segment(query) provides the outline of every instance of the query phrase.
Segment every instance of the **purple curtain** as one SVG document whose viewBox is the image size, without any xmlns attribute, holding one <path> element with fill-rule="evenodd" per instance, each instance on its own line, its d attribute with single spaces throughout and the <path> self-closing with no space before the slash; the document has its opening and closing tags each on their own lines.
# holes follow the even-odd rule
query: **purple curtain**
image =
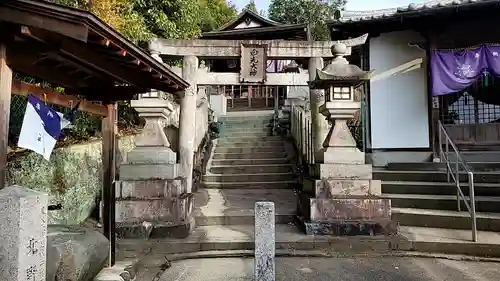
<svg viewBox="0 0 500 281">
<path fill-rule="evenodd" d="M 436 96 L 454 93 L 461 91 L 468 87 L 477 79 L 482 75 L 484 70 L 500 78 L 500 45 L 484 45 L 476 48 L 461 50 L 432 50 L 431 52 L 432 95 Z"/>
</svg>

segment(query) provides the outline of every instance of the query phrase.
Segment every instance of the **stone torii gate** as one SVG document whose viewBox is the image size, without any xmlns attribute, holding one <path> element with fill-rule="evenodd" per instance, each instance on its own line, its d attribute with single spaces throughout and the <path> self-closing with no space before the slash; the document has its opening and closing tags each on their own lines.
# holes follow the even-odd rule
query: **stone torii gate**
<svg viewBox="0 0 500 281">
<path fill-rule="evenodd" d="M 242 67 L 241 73 L 233 73 L 209 72 L 202 68 L 198 68 L 199 59 L 240 59 L 243 63 L 248 57 L 249 46 L 264 51 L 263 56 L 257 70 L 262 76 L 261 80 L 255 84 L 291 86 L 308 86 L 307 82 L 314 79 L 316 68 L 323 68 L 323 60 L 333 58 L 331 47 L 337 43 L 343 43 L 347 48 L 345 55 L 350 55 L 352 47 L 364 44 L 368 37 L 368 33 L 356 38 L 339 41 L 318 41 L 312 42 L 276 40 L 190 40 L 166 39 L 157 38 L 150 43 L 149 50 L 154 57 L 161 60 L 160 56 L 183 58 L 182 77 L 191 85 L 188 91 L 191 95 L 186 95 L 181 102 L 181 113 L 179 145 L 181 169 L 181 173 L 186 175 L 190 179 L 194 147 L 190 141 L 194 130 L 194 115 L 198 85 L 232 85 L 249 80 L 249 76 L 244 73 L 246 67 Z M 311 105 L 311 115 L 313 126 L 313 141 L 315 149 L 316 162 L 322 162 L 323 154 L 323 142 L 329 130 L 328 123 L 319 111 L 319 107 L 325 102 L 324 90 L 316 89 L 310 89 L 309 98 Z M 305 58 L 309 59 L 309 73 L 266 73 L 266 60 L 283 60 Z M 188 182 L 188 191 L 191 184 Z"/>
</svg>

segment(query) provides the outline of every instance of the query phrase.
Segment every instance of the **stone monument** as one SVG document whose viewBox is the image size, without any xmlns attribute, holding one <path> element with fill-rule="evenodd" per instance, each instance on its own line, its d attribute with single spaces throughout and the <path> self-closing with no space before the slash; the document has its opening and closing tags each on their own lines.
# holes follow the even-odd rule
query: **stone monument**
<svg viewBox="0 0 500 281">
<path fill-rule="evenodd" d="M 0 190 L 0 280 L 19 281 L 42 281 L 46 280 L 46 259 L 47 237 L 47 223 L 48 197 L 46 194 L 18 186 L 11 186 Z"/>
<path fill-rule="evenodd" d="M 130 105 L 137 110 L 140 116 L 145 119 L 146 123 L 140 135 L 136 137 L 136 147 L 126 154 L 125 161 L 120 168 L 120 181 L 117 185 L 116 218 L 118 236 L 123 237 L 186 237 L 192 229 L 194 220 L 192 216 L 194 200 L 193 193 L 186 193 L 186 179 L 179 176 L 179 165 L 177 161 L 177 154 L 171 149 L 169 141 L 165 133 L 167 119 L 174 109 L 162 92 L 155 91 L 147 94 L 142 94 L 139 100 L 133 100 Z"/>
<path fill-rule="evenodd" d="M 275 281 L 275 207 L 274 202 L 255 202 L 255 247 L 254 276 L 255 280 L 264 281 Z"/>
<path fill-rule="evenodd" d="M 392 234 L 397 231 L 396 224 L 391 221 L 391 210 L 390 199 L 381 198 L 381 181 L 372 179 L 372 164 L 365 164 L 365 154 L 357 148 L 356 143 L 347 125 L 347 121 L 353 118 L 356 111 L 360 109 L 360 102 L 354 100 L 354 89 L 369 80 L 372 72 L 361 70 L 358 66 L 350 65 L 343 56 L 347 51 L 347 47 L 342 43 L 337 43 L 332 48 L 332 53 L 335 57 L 329 65 L 322 69 L 317 69 L 314 80 L 309 82 L 311 89 L 325 89 L 325 103 L 318 109 L 331 123 L 331 128 L 323 144 L 323 163 L 312 165 L 309 178 L 304 179 L 302 192 L 299 201 L 299 218 L 304 225 L 307 234 L 356 235 Z"/>
</svg>

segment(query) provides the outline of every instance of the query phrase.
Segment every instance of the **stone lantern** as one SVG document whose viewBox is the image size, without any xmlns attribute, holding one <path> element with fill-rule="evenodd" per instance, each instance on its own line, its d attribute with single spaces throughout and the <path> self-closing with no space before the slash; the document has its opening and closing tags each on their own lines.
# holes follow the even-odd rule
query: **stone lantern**
<svg viewBox="0 0 500 281">
<path fill-rule="evenodd" d="M 316 69 L 315 79 L 309 82 L 310 89 L 325 89 L 325 102 L 319 108 L 320 113 L 331 121 L 331 127 L 323 145 L 323 163 L 311 164 L 310 177 L 304 179 L 302 192 L 300 196 L 298 210 L 307 234 L 322 235 L 359 235 L 394 234 L 397 230 L 397 225 L 391 219 L 390 199 L 381 198 L 381 181 L 372 179 L 372 164 L 365 164 L 364 154 L 356 147 L 356 143 L 347 125 L 347 121 L 353 118 L 356 111 L 360 110 L 360 102 L 354 99 L 354 89 L 370 79 L 372 71 L 364 71 L 354 65 L 350 65 L 343 55 L 347 52 L 347 48 L 343 43 L 338 43 L 332 47 L 333 61 L 322 69 Z"/>
<path fill-rule="evenodd" d="M 354 89 L 370 80 L 372 71 L 363 71 L 358 66 L 349 64 L 343 56 L 347 51 L 347 46 L 341 43 L 337 43 L 332 48 L 332 53 L 335 57 L 330 64 L 322 69 L 317 69 L 316 74 L 316 79 L 309 83 L 312 89 L 325 89 L 325 103 L 319 107 L 320 112 L 329 120 L 332 125 L 323 145 L 326 149 L 324 155 L 324 163 L 347 163 L 364 164 L 364 154 L 356 148 L 356 143 L 347 125 L 348 120 L 354 118 L 354 113 L 360 109 L 360 101 L 354 101 Z"/>
</svg>

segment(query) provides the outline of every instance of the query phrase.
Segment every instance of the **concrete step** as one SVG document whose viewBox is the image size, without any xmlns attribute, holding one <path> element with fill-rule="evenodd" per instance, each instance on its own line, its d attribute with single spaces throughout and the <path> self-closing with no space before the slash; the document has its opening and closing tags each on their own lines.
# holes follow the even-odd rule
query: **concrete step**
<svg viewBox="0 0 500 281">
<path fill-rule="evenodd" d="M 211 166 L 210 172 L 216 174 L 239 174 L 262 173 L 292 173 L 292 168 L 291 164 L 274 164 L 272 165 L 240 165 L 236 166 L 232 165 L 222 166 Z"/>
<path fill-rule="evenodd" d="M 223 136 L 219 138 L 219 141 L 226 142 L 259 142 L 278 141 L 283 141 L 282 137 L 280 136 L 257 136 L 247 135 L 241 136 L 233 135 L 231 136 Z"/>
<path fill-rule="evenodd" d="M 457 203 L 455 195 L 434 195 L 412 194 L 387 194 L 383 193 L 382 197 L 391 199 L 391 206 L 395 207 L 404 208 L 430 209 L 443 210 L 448 210 L 453 211 L 457 210 Z M 492 197 L 476 196 L 476 212 L 486 212 L 491 213 L 500 212 L 500 197 Z M 462 210 L 467 210 L 462 199 L 461 201 Z M 467 196 L 466 200 L 470 200 Z"/>
<path fill-rule="evenodd" d="M 215 153 L 238 153 L 247 154 L 262 153 L 277 152 L 284 153 L 284 147 L 270 147 L 266 146 L 246 147 L 224 147 L 216 146 L 214 154 Z"/>
<path fill-rule="evenodd" d="M 260 174 L 214 174 L 210 175 L 208 174 L 203 176 L 203 181 L 206 182 L 273 182 L 286 181 L 290 181 L 294 179 L 294 175 L 291 173 L 262 173 Z"/>
<path fill-rule="evenodd" d="M 463 160 L 467 162 L 497 162 L 500 158 L 500 151 L 462 151 L 461 150 L 460 155 Z M 454 152 L 450 152 L 449 154 L 449 158 L 451 161 L 455 161 L 456 157 L 455 153 Z"/>
<path fill-rule="evenodd" d="M 285 152 L 281 151 L 277 151 L 273 152 L 269 152 L 251 153 L 214 153 L 213 155 L 213 159 L 259 159 L 280 158 L 286 158 L 287 156 Z"/>
<path fill-rule="evenodd" d="M 267 165 L 284 164 L 288 164 L 290 163 L 288 159 L 286 158 L 265 158 L 261 159 L 216 159 L 212 160 L 212 166 L 224 166 L 245 165 Z"/>
<path fill-rule="evenodd" d="M 423 162 L 413 162 L 415 163 L 407 162 L 408 163 L 404 162 L 400 163 L 389 163 L 386 168 L 389 170 L 420 171 L 428 171 L 443 170 L 447 167 L 445 163 Z M 496 171 L 500 170 L 500 162 L 467 162 L 468 167 L 473 171 L 478 171 L 476 172 L 485 171 Z"/>
<path fill-rule="evenodd" d="M 294 191 L 290 189 L 271 189 L 267 190 L 245 189 L 202 189 L 195 193 L 195 209 L 196 226 L 207 225 L 254 225 L 254 215 L 255 203 L 261 201 L 269 201 L 275 203 L 276 223 L 281 224 L 291 223 L 295 219 L 296 205 L 296 196 Z"/>
<path fill-rule="evenodd" d="M 470 230 L 472 224 L 470 214 L 466 211 L 459 212 L 457 211 L 437 210 L 408 208 L 398 208 L 394 207 L 392 210 L 392 219 L 400 223 L 400 225 L 409 226 L 427 227 L 453 229 L 457 229 Z M 477 212 L 476 214 L 477 230 L 500 232 L 500 213 L 485 213 Z"/>
<path fill-rule="evenodd" d="M 382 181 L 382 193 L 399 194 L 416 194 L 433 195 L 431 194 L 440 195 L 455 195 L 457 190 L 454 183 L 440 182 L 423 182 L 401 181 Z M 475 196 L 500 196 L 500 184 L 486 183 L 475 183 Z M 465 195 L 469 195 L 469 188 L 466 182 L 462 182 L 461 189 Z"/>
<path fill-rule="evenodd" d="M 204 181 L 203 186 L 207 189 L 256 189 L 260 190 L 281 189 L 294 189 L 299 186 L 298 182 L 293 180 L 287 181 L 273 181 L 267 182 L 263 181 L 247 182 L 210 182 Z"/>
<path fill-rule="evenodd" d="M 373 174 L 374 179 L 385 181 L 413 181 L 436 182 L 447 182 L 447 177 L 445 171 L 403 171 L 399 170 L 395 171 L 390 170 L 374 169 Z M 500 173 L 496 172 L 479 172 L 474 174 L 474 183 L 500 183 Z M 467 181 L 467 174 L 461 172 L 460 177 L 460 181 Z"/>
</svg>

